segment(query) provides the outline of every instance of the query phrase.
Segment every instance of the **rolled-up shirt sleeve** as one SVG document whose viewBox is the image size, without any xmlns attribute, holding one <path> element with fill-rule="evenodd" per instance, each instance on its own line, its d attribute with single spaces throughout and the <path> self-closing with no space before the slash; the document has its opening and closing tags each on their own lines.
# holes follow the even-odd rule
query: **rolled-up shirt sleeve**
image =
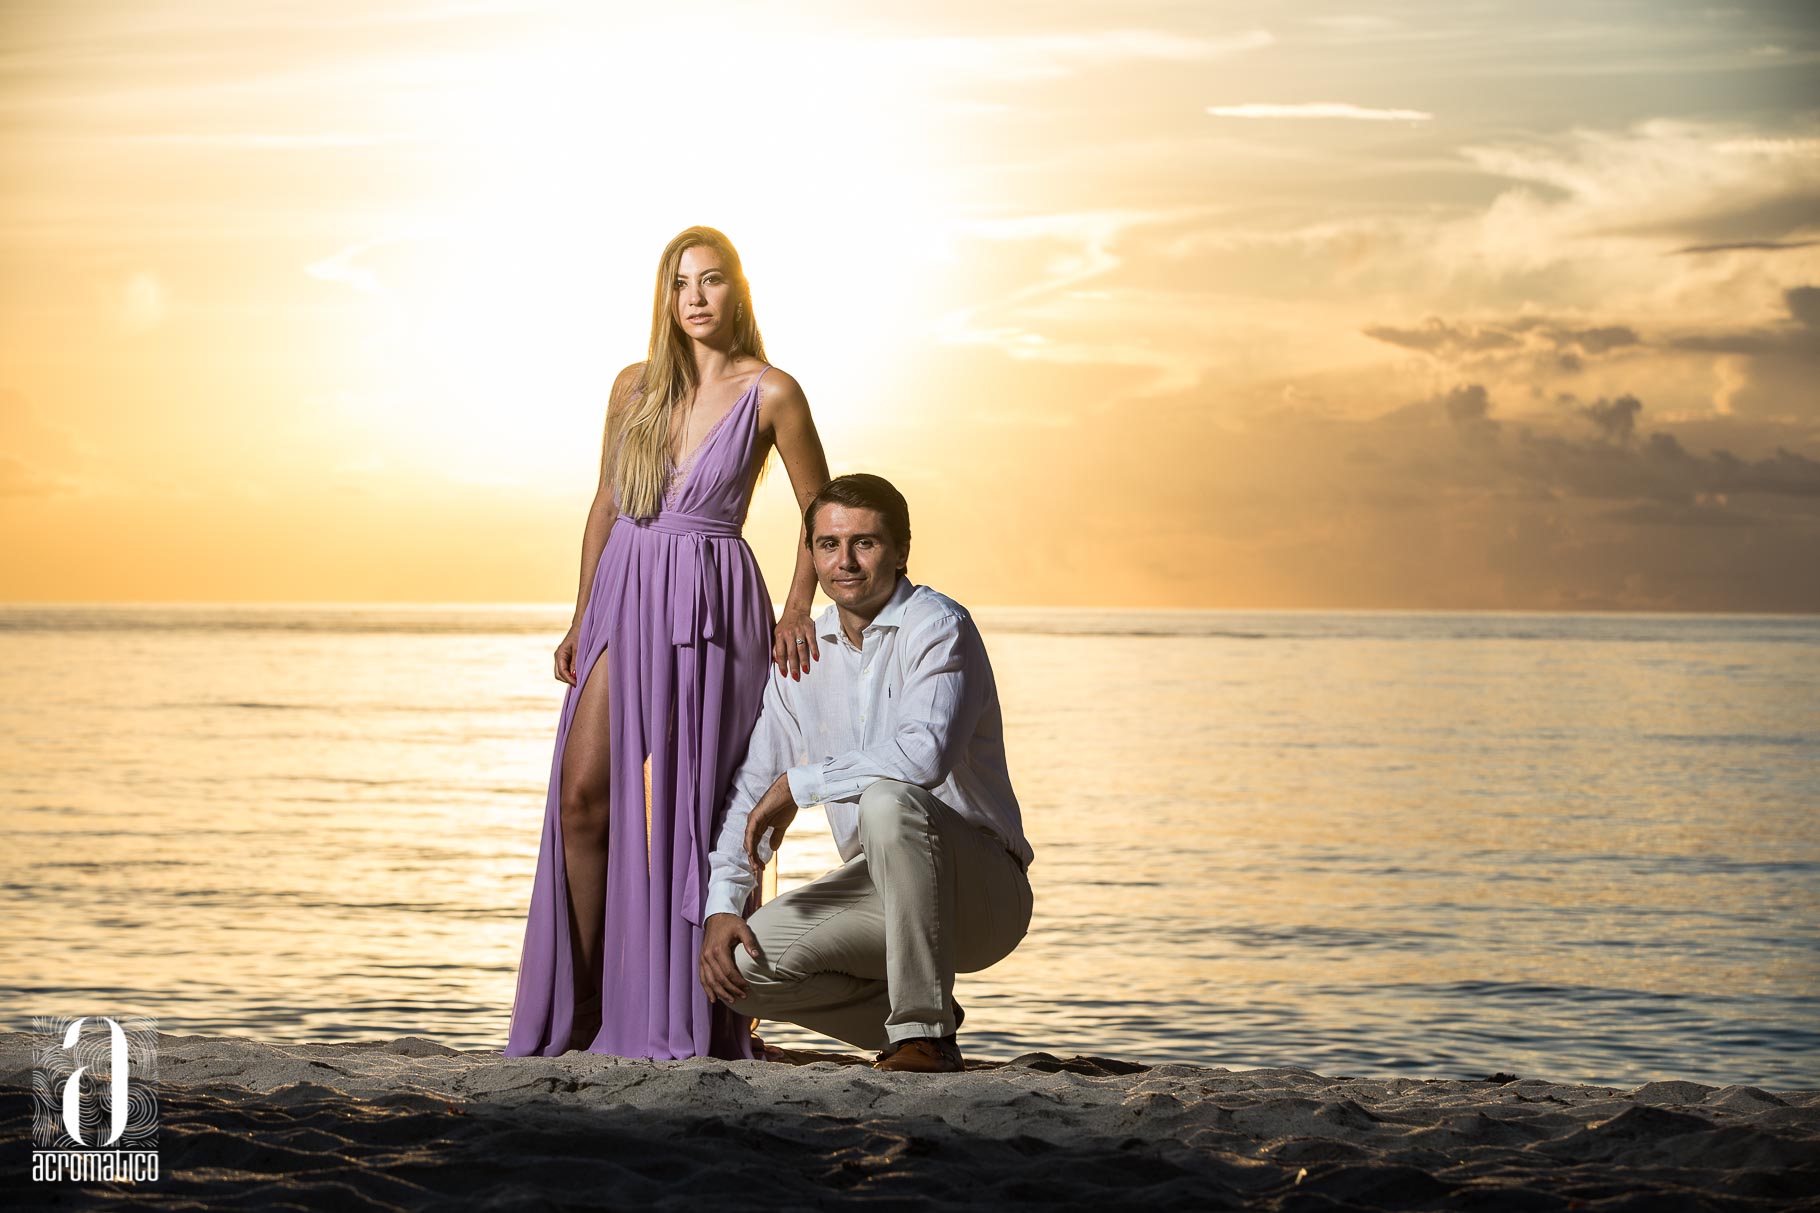
<svg viewBox="0 0 1820 1213">
<path fill-rule="evenodd" d="M 710 858 L 710 882 L 701 921 L 719 913 L 743 914 L 746 902 L 757 881 L 757 875 L 750 870 L 744 847 L 744 837 L 749 813 L 778 775 L 804 756 L 799 723 L 781 688 L 781 678 L 773 671 L 768 679 L 762 701 L 760 715 L 748 745 L 746 756 L 734 777 Z"/>
<path fill-rule="evenodd" d="M 873 783 L 885 778 L 931 789 L 943 783 L 972 733 L 983 706 L 985 681 L 980 674 L 984 646 L 970 618 L 945 612 L 898 639 L 904 655 L 904 680 L 894 713 L 897 723 L 892 733 L 874 744 L 789 768 L 788 778 L 793 798 L 799 806 L 856 799 Z"/>
</svg>

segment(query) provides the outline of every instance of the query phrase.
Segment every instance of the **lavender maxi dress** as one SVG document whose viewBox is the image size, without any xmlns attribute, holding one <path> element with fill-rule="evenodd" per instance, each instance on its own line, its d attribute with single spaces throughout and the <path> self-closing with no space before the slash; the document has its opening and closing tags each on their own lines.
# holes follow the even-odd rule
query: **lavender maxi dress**
<svg viewBox="0 0 1820 1213">
<path fill-rule="evenodd" d="M 610 653 L 611 780 L 601 1027 L 587 1051 L 645 1058 L 752 1058 L 751 1020 L 710 999 L 697 978 L 701 920 L 715 820 L 757 719 L 770 659 L 773 618 L 769 592 L 740 530 L 750 502 L 758 393 L 757 379 L 677 470 L 662 511 L 646 520 L 619 515 L 603 550 L 577 637 L 577 684 L 567 690 L 561 711 L 506 1056 L 557 1055 L 565 1049 L 573 1026 L 576 987 L 559 797 L 564 746 L 582 688 L 602 652 Z"/>
</svg>

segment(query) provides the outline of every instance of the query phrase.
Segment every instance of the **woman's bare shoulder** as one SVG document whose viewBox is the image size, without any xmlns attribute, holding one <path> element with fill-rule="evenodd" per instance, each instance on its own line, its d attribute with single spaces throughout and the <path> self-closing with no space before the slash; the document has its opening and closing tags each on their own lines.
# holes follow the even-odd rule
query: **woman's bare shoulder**
<svg viewBox="0 0 1820 1213">
<path fill-rule="evenodd" d="M 774 413 L 779 408 L 807 407 L 807 401 L 800 384 L 795 378 L 781 368 L 774 365 L 764 372 L 759 382 L 759 401 L 761 409 Z"/>
</svg>

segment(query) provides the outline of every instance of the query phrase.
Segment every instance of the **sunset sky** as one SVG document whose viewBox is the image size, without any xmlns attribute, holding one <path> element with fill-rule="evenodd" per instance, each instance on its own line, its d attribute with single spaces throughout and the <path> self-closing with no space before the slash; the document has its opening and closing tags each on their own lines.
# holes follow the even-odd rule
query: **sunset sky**
<svg viewBox="0 0 1820 1213">
<path fill-rule="evenodd" d="M 645 350 L 652 274 L 664 241 L 690 223 L 720 227 L 742 250 L 770 357 L 805 386 L 834 469 L 889 475 L 911 500 L 917 575 L 968 604 L 1820 611 L 1820 11 L 1810 4 L 1552 3 L 689 4 L 136 0 L 0 7 L 0 601 L 571 601 L 608 384 Z M 795 537 L 785 475 L 774 462 L 746 531 L 780 599 Z"/>
</svg>

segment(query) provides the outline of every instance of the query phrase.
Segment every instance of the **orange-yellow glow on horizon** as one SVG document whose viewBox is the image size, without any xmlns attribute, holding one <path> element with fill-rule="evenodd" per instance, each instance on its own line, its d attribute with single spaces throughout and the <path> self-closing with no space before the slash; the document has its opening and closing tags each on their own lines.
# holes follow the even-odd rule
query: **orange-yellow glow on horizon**
<svg viewBox="0 0 1820 1213">
<path fill-rule="evenodd" d="M 562 600 L 573 595 L 582 512 L 595 484 L 606 385 L 645 349 L 656 254 L 685 225 L 718 226 L 742 251 L 770 357 L 805 385 L 833 468 L 891 475 L 913 501 L 920 574 L 978 603 L 1820 610 L 1820 444 L 1812 384 L 1820 321 L 1820 232 L 1805 201 L 1820 187 L 1820 132 L 1799 81 L 1820 61 L 1820 32 L 1774 13 L 1660 15 L 1564 29 L 1545 12 L 1464 13 L 1440 4 L 1367 19 L 1265 5 L 1190 14 L 1169 5 L 1019 9 L 557 3 L 262 6 L 149 0 L 130 9 L 49 5 L 0 27 L 0 52 L 18 69 L 0 103 L 0 412 L 0 599 Z M 755 502 L 748 533 L 775 588 L 792 559 L 789 487 L 775 468 Z"/>
</svg>

